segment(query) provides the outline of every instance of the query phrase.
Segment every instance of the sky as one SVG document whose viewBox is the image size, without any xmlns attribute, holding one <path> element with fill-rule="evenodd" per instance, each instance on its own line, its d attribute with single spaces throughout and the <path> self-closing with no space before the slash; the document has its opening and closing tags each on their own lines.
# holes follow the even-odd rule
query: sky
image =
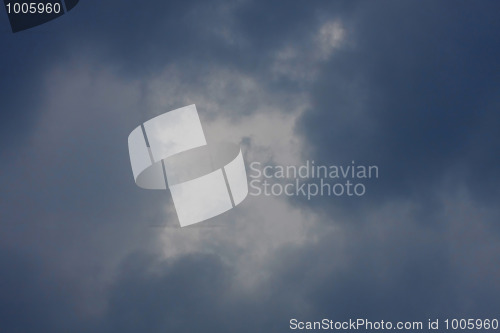
<svg viewBox="0 0 500 333">
<path fill-rule="evenodd" d="M 499 3 L 495 1 L 172 1 L 82 0 L 72 11 L 52 21 L 25 31 L 12 34 L 5 10 L 0 16 L 0 332 L 288 332 L 290 318 L 302 321 L 365 319 L 376 321 L 420 321 L 468 318 L 498 319 L 500 304 L 500 211 L 499 207 L 500 87 Z M 264 165 L 300 165 L 310 160 L 322 165 L 377 165 L 380 177 L 366 181 L 366 194 L 360 197 L 249 196 L 234 209 L 198 225 L 180 229 L 170 192 L 142 190 L 134 184 L 127 145 L 128 134 L 139 125 L 159 114 L 195 103 L 208 141 L 227 140 L 241 145 L 247 167 L 256 160 Z"/>
</svg>

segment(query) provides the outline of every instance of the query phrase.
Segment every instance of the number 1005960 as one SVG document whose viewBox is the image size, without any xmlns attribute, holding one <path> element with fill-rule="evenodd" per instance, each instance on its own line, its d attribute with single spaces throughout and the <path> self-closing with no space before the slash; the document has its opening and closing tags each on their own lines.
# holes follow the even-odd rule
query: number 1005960
<svg viewBox="0 0 500 333">
<path fill-rule="evenodd" d="M 480 329 L 487 330 L 497 330 L 499 327 L 499 323 L 498 319 L 447 319 L 443 321 L 447 330 L 451 329 L 454 330 L 482 330 Z"/>
<path fill-rule="evenodd" d="M 30 3 L 10 3 L 6 4 L 8 14 L 50 14 L 54 13 L 57 14 L 61 12 L 61 3 L 40 3 L 32 2 Z"/>
</svg>

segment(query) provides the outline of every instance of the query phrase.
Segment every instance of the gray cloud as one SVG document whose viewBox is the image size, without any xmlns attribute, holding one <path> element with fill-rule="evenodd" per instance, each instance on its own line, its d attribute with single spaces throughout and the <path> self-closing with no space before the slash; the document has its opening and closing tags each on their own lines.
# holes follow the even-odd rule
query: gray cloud
<svg viewBox="0 0 500 333">
<path fill-rule="evenodd" d="M 498 304 L 498 220 L 497 133 L 498 80 L 495 70 L 498 57 L 496 3 L 377 2 L 263 2 L 249 1 L 205 3 L 194 1 L 148 3 L 116 1 L 103 3 L 82 2 L 71 13 L 36 30 L 1 37 L 10 50 L 2 54 L 2 127 L 0 259 L 1 277 L 0 328 L 9 332 L 122 332 L 135 331 L 286 332 L 289 318 L 310 320 L 364 317 L 375 320 L 424 320 L 435 317 L 493 317 Z M 349 164 L 351 160 L 380 166 L 381 178 L 369 184 L 367 196 L 358 200 L 322 198 L 308 202 L 283 198 L 249 198 L 238 208 L 197 228 L 179 229 L 168 192 L 143 191 L 135 187 L 129 166 L 126 138 L 132 129 L 155 114 L 196 102 L 209 138 L 239 140 L 245 144 L 247 161 L 294 163 L 308 157 L 324 163 Z"/>
<path fill-rule="evenodd" d="M 494 70 L 499 48 L 493 37 L 497 22 L 492 15 L 494 5 L 491 1 L 472 7 L 460 2 L 451 10 L 445 3 L 396 3 L 391 10 L 380 4 L 366 4 L 357 9 L 355 19 L 346 25 L 352 28 L 353 43 L 334 55 L 324 68 L 313 92 L 313 105 L 297 125 L 311 144 L 310 148 L 317 158 L 334 162 L 367 161 L 380 165 L 384 179 L 383 188 L 378 189 L 375 197 L 385 199 L 389 196 L 406 196 L 419 195 L 422 200 L 441 186 L 446 175 L 456 173 L 455 181 L 467 183 L 474 194 L 479 195 L 484 199 L 498 196 L 498 190 L 487 184 L 496 183 L 491 158 L 493 147 L 498 145 L 499 139 L 485 122 L 497 125 L 498 119 L 491 110 L 497 106 L 497 87 Z"/>
</svg>

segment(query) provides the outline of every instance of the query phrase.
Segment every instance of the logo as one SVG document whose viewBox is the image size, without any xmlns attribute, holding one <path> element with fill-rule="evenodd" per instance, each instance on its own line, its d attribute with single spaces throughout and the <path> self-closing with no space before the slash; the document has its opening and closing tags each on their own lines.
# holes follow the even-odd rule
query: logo
<svg viewBox="0 0 500 333">
<path fill-rule="evenodd" d="M 4 0 L 5 7 L 13 33 L 32 28 L 34 27 L 48 22 L 63 15 L 72 9 L 78 4 L 79 0 L 41 0 L 35 1 L 31 0 L 27 1 L 17 0 Z"/>
<path fill-rule="evenodd" d="M 134 179 L 138 186 L 145 189 L 170 190 L 181 227 L 197 223 L 219 215 L 231 209 L 242 202 L 248 194 L 248 184 L 246 171 L 242 153 L 240 147 L 234 144 L 218 144 L 208 145 L 195 104 L 165 113 L 147 121 L 133 130 L 128 138 L 128 144 L 131 163 Z"/>
</svg>

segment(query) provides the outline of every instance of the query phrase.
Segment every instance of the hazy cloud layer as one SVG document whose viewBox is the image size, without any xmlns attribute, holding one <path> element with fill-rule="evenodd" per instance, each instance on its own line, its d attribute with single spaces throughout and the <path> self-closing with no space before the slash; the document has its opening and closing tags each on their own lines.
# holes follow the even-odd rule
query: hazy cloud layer
<svg viewBox="0 0 500 333">
<path fill-rule="evenodd" d="M 285 332 L 292 317 L 304 320 L 367 318 L 374 320 L 423 320 L 430 318 L 485 318 L 497 316 L 500 243 L 498 202 L 499 86 L 497 2 L 313 2 L 245 1 L 226 2 L 174 1 L 139 4 L 130 1 L 82 2 L 71 13 L 45 25 L 18 34 L 2 33 L 0 94 L 2 115 L 0 230 L 0 329 L 7 332 L 255 332 Z M 180 229 L 169 192 L 140 190 L 133 182 L 127 147 L 127 135 L 140 123 L 166 111 L 196 103 L 209 141 L 228 140 L 242 144 L 247 162 L 299 164 L 310 158 L 325 164 L 375 163 L 380 169 L 380 178 L 369 183 L 364 198 L 322 198 L 250 197 L 232 211 L 193 227 Z"/>
</svg>

